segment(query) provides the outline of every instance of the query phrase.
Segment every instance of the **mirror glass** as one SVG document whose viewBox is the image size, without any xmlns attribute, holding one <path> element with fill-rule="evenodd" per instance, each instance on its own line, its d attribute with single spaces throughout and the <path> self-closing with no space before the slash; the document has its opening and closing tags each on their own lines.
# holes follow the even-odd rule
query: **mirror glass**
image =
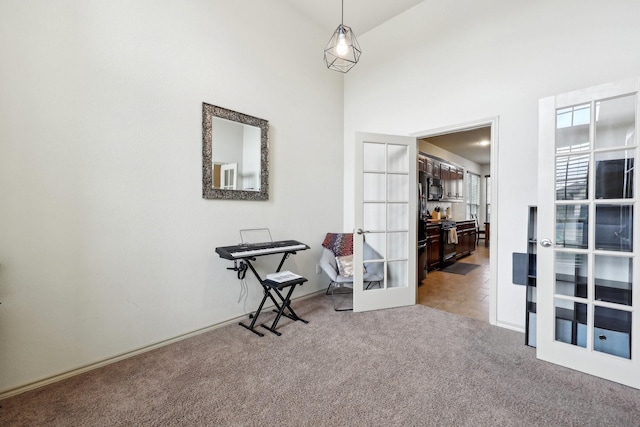
<svg viewBox="0 0 640 427">
<path fill-rule="evenodd" d="M 212 199 L 255 200 L 268 200 L 268 121 L 203 102 L 203 198 Z"/>
</svg>

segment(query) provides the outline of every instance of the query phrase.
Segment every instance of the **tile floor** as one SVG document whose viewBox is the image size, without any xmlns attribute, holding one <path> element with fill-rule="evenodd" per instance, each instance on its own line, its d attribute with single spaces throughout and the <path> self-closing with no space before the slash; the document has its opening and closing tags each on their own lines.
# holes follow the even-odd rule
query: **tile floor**
<svg viewBox="0 0 640 427">
<path fill-rule="evenodd" d="M 452 313 L 489 322 L 489 282 L 490 278 L 489 259 L 489 249 L 482 244 L 472 254 L 457 261 L 466 263 L 477 264 L 481 266 L 464 275 L 454 274 L 435 270 L 428 273 L 426 278 L 418 288 L 418 303 Z"/>
</svg>

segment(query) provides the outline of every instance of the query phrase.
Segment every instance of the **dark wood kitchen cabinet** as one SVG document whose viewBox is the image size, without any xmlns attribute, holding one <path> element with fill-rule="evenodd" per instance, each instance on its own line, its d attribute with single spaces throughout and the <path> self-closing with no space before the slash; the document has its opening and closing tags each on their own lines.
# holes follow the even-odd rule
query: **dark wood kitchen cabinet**
<svg viewBox="0 0 640 427">
<path fill-rule="evenodd" d="M 429 176 L 430 176 L 428 168 L 428 162 L 431 160 L 427 158 L 427 157 L 420 154 L 419 156 L 418 154 L 418 170 L 421 171 L 426 172 L 428 177 Z"/>
<path fill-rule="evenodd" d="M 436 185 L 442 185 L 442 201 L 458 202 L 463 201 L 465 188 L 464 177 L 464 168 L 427 154 L 423 152 L 419 152 L 418 157 L 418 170 L 425 173 L 427 178 L 432 178 L 439 181 Z"/>
<path fill-rule="evenodd" d="M 440 173 L 443 190 L 443 199 L 450 201 L 463 201 L 464 185 L 464 169 L 456 166 L 445 164 L 444 163 L 440 165 L 441 170 Z"/>
<path fill-rule="evenodd" d="M 441 164 L 441 180 L 443 191 L 443 199 L 447 200 L 451 198 L 452 194 L 453 188 L 453 183 L 451 179 L 451 170 L 450 166 L 445 164 Z M 455 176 L 455 169 L 454 174 Z"/>
<path fill-rule="evenodd" d="M 441 226 L 438 224 L 428 224 L 426 228 L 427 242 L 427 270 L 432 270 L 440 267 L 441 259 Z"/>
<path fill-rule="evenodd" d="M 440 162 L 437 161 L 432 158 L 428 157 L 427 156 L 426 167 L 426 172 L 428 177 L 437 179 L 441 179 L 441 166 Z"/>
<path fill-rule="evenodd" d="M 437 179 L 441 179 L 441 166 L 440 162 L 436 161 L 437 160 L 432 160 L 432 177 Z"/>
<path fill-rule="evenodd" d="M 458 244 L 456 250 L 456 256 L 458 259 L 462 257 L 466 256 L 470 254 L 476 250 L 476 234 L 475 221 L 471 220 L 467 221 L 457 221 L 456 226 L 458 237 Z"/>
<path fill-rule="evenodd" d="M 456 187 L 455 198 L 461 200 L 463 199 L 464 189 L 464 170 L 460 168 L 456 168 L 455 173 L 455 179 Z"/>
<path fill-rule="evenodd" d="M 463 200 L 464 184 L 464 170 L 458 167 L 450 165 L 446 166 L 447 171 L 445 175 L 443 175 L 447 178 L 443 178 L 444 194 L 448 200 L 454 201 Z"/>
</svg>

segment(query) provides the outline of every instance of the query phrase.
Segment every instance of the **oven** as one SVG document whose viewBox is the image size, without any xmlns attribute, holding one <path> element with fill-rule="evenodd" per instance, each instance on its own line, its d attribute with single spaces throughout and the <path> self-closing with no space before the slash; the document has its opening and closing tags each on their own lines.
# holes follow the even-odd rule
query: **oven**
<svg viewBox="0 0 640 427">
<path fill-rule="evenodd" d="M 447 220 L 441 222 L 441 237 L 442 259 L 442 264 L 452 263 L 456 261 L 457 241 L 457 236 L 456 223 L 453 221 L 445 221 Z"/>
</svg>

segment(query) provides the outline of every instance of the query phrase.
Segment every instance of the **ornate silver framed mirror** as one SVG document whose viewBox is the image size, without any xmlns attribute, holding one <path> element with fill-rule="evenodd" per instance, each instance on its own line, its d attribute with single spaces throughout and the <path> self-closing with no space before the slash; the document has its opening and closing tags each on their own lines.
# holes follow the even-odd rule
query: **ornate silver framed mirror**
<svg viewBox="0 0 640 427">
<path fill-rule="evenodd" d="M 203 102 L 202 118 L 203 132 L 203 199 L 250 200 L 268 200 L 268 164 L 269 130 L 268 122 L 269 121 Z"/>
</svg>

